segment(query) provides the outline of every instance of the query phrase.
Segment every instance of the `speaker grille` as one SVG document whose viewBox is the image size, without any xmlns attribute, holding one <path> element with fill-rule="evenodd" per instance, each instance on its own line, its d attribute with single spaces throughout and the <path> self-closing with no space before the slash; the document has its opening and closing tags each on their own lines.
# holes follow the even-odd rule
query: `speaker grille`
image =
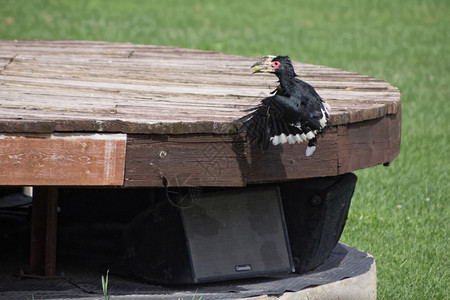
<svg viewBox="0 0 450 300">
<path fill-rule="evenodd" d="M 204 194 L 200 198 L 196 206 L 182 210 L 182 218 L 193 268 L 193 276 L 196 282 L 230 278 L 237 278 L 280 273 L 286 273 L 292 271 L 292 260 L 289 247 L 278 187 L 256 187 L 232 191 Z"/>
</svg>

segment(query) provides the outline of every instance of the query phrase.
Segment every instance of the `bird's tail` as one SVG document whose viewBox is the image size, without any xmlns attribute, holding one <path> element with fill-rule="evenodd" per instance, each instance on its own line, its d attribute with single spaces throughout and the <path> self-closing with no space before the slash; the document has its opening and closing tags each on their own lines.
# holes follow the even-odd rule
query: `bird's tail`
<svg viewBox="0 0 450 300">
<path fill-rule="evenodd" d="M 316 149 L 317 141 L 315 137 L 314 138 L 308 141 L 308 145 L 306 149 L 305 155 L 308 157 L 312 155 Z"/>
</svg>

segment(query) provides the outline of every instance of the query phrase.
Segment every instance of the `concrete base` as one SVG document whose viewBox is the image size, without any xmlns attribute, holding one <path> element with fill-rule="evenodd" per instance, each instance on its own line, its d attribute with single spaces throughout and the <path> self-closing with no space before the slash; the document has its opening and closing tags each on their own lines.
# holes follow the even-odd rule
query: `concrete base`
<svg viewBox="0 0 450 300">
<path fill-rule="evenodd" d="M 335 248 L 329 258 L 318 268 L 304 275 L 294 274 L 237 280 L 205 284 L 177 286 L 165 286 L 143 283 L 114 271 L 114 264 L 109 275 L 109 291 L 111 291 L 111 299 L 129 300 L 152 299 L 176 299 L 183 300 L 216 299 L 282 300 L 345 299 L 376 299 L 376 269 L 373 257 L 364 252 L 340 243 Z M 56 278 L 48 278 L 40 280 L 13 276 L 19 265 L 26 265 L 26 261 L 15 261 L 13 256 L 8 257 L 4 256 L 0 260 L 1 269 L 0 274 L 0 299 L 20 300 L 28 298 L 32 295 L 37 299 L 74 299 L 103 299 L 100 278 L 106 271 L 99 271 L 98 266 L 102 264 L 102 256 L 95 259 L 77 258 L 70 257 L 61 260 L 59 267 L 67 274 Z"/>
<path fill-rule="evenodd" d="M 296 292 L 287 292 L 279 296 L 269 296 L 265 295 L 251 298 L 253 300 L 323 300 L 377 300 L 377 284 L 376 265 L 374 261 L 369 271 L 364 274 L 351 278 L 344 279 L 336 282 L 306 289 Z M 243 299 L 250 299 L 248 298 L 240 298 Z"/>
<path fill-rule="evenodd" d="M 239 300 L 324 300 L 377 300 L 377 284 L 376 265 L 374 260 L 369 270 L 365 273 L 361 275 L 322 285 L 308 288 L 295 292 L 286 292 L 281 295 L 276 296 L 270 295 L 264 295 L 253 297 L 235 298 Z M 205 299 L 205 296 L 208 300 L 210 295 L 203 295 L 200 291 L 198 294 L 194 294 L 191 298 L 185 298 L 185 293 L 175 293 L 169 296 L 175 299 Z M 148 295 L 128 295 L 126 296 L 119 296 L 111 297 L 111 299 L 132 300 L 148 299 Z M 219 299 L 227 299 L 221 297 Z M 166 299 L 170 298 L 162 297 Z"/>
</svg>

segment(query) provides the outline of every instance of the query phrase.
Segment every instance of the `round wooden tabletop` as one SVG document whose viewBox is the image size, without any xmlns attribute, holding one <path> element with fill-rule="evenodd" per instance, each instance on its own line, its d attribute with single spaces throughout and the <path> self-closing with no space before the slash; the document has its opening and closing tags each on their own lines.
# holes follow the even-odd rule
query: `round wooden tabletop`
<svg viewBox="0 0 450 300">
<path fill-rule="evenodd" d="M 229 55 L 215 52 L 169 47 L 123 43 L 71 41 L 0 41 L 0 133 L 4 134 L 0 148 L 0 166 L 9 167 L 11 151 L 4 141 L 14 136 L 31 138 L 35 135 L 71 134 L 81 136 L 85 134 L 122 134 L 125 138 L 122 186 L 162 186 L 161 177 L 166 178 L 170 185 L 189 186 L 240 186 L 250 183 L 313 177 L 332 176 L 379 164 L 388 164 L 398 155 L 400 144 L 401 103 L 399 90 L 384 81 L 359 74 L 331 68 L 295 62 L 294 66 L 299 78 L 311 84 L 332 108 L 330 118 L 332 125 L 318 141 L 318 148 L 312 157 L 304 157 L 305 145 L 300 144 L 272 147 L 264 153 L 249 146 L 236 132 L 234 121 L 245 114 L 244 110 L 256 105 L 277 86 L 277 78 L 270 74 L 252 74 L 250 67 L 258 58 Z M 81 182 L 58 182 L 54 185 L 85 185 Z M 117 180 L 112 183 L 92 183 L 92 185 L 119 185 Z M 0 172 L 0 178 L 9 176 Z"/>
</svg>

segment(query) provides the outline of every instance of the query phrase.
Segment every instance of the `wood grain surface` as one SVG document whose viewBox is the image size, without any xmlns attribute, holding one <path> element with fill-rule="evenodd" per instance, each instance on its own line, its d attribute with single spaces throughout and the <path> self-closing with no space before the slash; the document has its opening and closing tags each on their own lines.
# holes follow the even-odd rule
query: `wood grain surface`
<svg viewBox="0 0 450 300">
<path fill-rule="evenodd" d="M 127 134 L 125 172 L 121 182 L 125 186 L 161 186 L 161 176 L 166 177 L 173 186 L 210 185 L 240 186 L 249 183 L 335 175 L 383 163 L 389 164 L 398 154 L 400 145 L 401 103 L 398 89 L 383 81 L 363 75 L 327 67 L 294 62 L 294 67 L 300 78 L 311 84 L 332 108 L 330 117 L 332 126 L 319 140 L 319 147 L 311 159 L 304 156 L 305 145 L 274 147 L 263 153 L 248 146 L 241 136 L 237 136 L 234 121 L 245 114 L 244 110 L 256 105 L 278 85 L 273 74 L 252 74 L 250 67 L 257 59 L 206 51 L 161 46 L 79 41 L 0 41 L 0 133 L 21 136 L 25 134 L 80 133 Z M 33 141 L 32 147 L 46 147 Z M 54 185 L 64 185 L 65 181 L 54 181 Z M 160 158 L 162 150 L 168 154 Z"/>
</svg>

